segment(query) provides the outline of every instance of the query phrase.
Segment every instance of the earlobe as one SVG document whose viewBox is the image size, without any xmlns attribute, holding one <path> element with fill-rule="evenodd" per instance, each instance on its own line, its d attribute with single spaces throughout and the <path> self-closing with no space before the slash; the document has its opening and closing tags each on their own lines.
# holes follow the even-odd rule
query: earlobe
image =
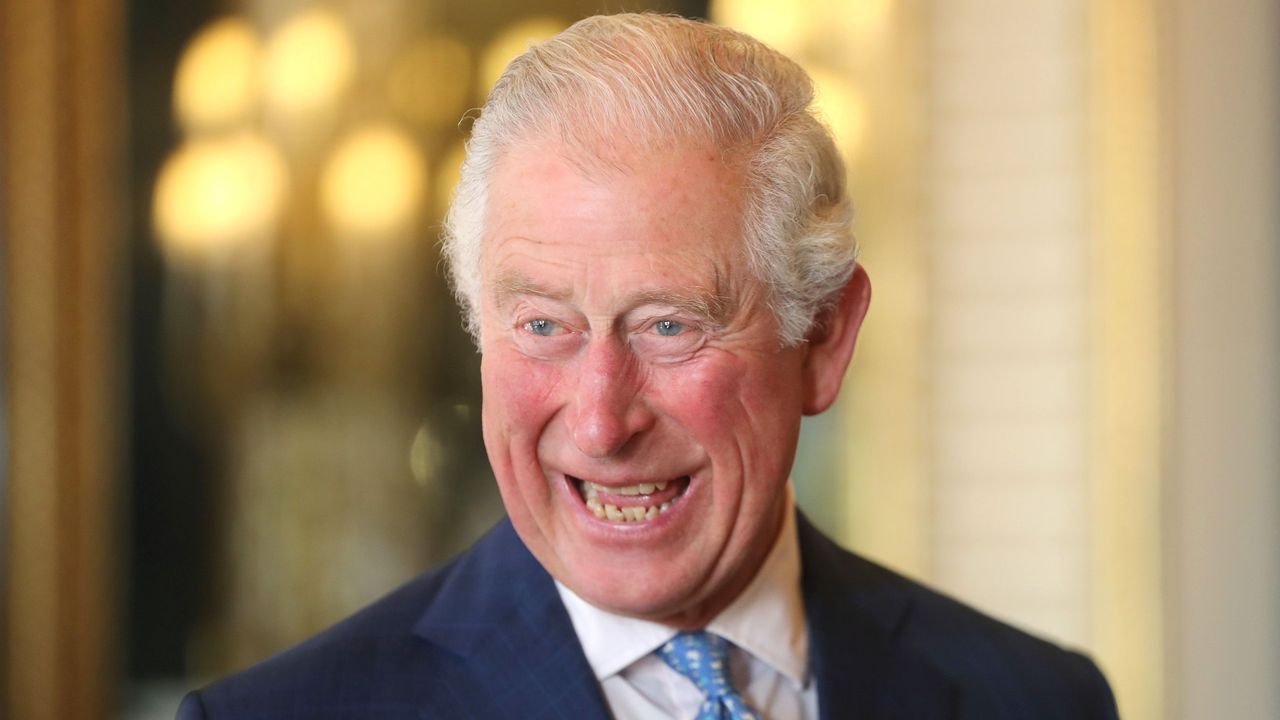
<svg viewBox="0 0 1280 720">
<path fill-rule="evenodd" d="M 870 302 L 871 290 L 869 279 L 862 266 L 858 265 L 836 304 L 818 318 L 808 338 L 808 350 L 804 361 L 805 393 L 803 412 L 807 415 L 816 415 L 826 410 L 836 399 L 855 348 L 857 337 Z"/>
</svg>

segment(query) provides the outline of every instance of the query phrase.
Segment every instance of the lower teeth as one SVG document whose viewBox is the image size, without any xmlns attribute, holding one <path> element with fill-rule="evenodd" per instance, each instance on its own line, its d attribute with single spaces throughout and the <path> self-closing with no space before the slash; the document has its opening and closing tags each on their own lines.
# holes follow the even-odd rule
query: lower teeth
<svg viewBox="0 0 1280 720">
<path fill-rule="evenodd" d="M 668 511 L 676 502 L 680 496 L 674 498 L 657 506 L 633 506 L 620 508 L 612 504 L 601 503 L 594 489 L 589 489 L 586 494 L 585 504 L 596 517 L 616 522 L 637 522 L 651 520 Z"/>
</svg>

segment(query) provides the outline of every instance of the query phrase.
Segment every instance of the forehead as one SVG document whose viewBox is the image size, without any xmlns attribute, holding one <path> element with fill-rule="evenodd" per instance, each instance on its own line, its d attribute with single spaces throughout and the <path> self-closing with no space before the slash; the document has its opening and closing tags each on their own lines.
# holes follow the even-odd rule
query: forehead
<svg viewBox="0 0 1280 720">
<path fill-rule="evenodd" d="M 552 284 L 566 294 L 611 290 L 614 294 L 682 283 L 711 290 L 739 282 L 746 269 L 743 239 L 743 172 L 735 160 L 707 144 L 682 143 L 643 152 L 612 152 L 607 160 L 586 157 L 557 143 L 530 143 L 510 152 L 499 162 L 491 177 L 482 254 L 482 280 L 490 292 L 498 285 L 511 288 L 510 277 L 524 283 Z"/>
</svg>

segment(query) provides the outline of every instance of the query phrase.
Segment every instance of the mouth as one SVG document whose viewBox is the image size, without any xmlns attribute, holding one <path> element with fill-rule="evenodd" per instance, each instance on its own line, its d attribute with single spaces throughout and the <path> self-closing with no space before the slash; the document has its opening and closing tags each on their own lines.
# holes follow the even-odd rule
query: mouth
<svg viewBox="0 0 1280 720">
<path fill-rule="evenodd" d="M 619 486 L 604 485 L 566 475 L 587 509 L 599 519 L 617 523 L 639 523 L 653 520 L 668 511 L 680 501 L 689 486 L 690 477 L 686 475 L 666 481 L 641 483 Z"/>
</svg>

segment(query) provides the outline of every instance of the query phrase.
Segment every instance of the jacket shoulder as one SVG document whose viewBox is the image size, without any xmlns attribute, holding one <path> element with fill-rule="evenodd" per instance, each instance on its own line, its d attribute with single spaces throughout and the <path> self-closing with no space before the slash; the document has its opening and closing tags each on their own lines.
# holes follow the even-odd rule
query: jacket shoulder
<svg viewBox="0 0 1280 720">
<path fill-rule="evenodd" d="M 881 628 L 894 646 L 918 659 L 956 690 L 960 717 L 1115 718 L 1117 714 L 1114 697 L 1104 676 L 1090 658 L 996 619 L 938 591 L 832 544 L 833 553 L 826 557 L 847 580 L 846 592 L 857 609 Z"/>
<path fill-rule="evenodd" d="M 457 656 L 425 639 L 415 629 L 421 618 L 440 602 L 450 602 L 451 587 L 467 575 L 486 542 L 502 531 L 501 527 L 465 554 L 412 580 L 344 620 L 305 641 L 259 663 L 188 694 L 176 714 L 179 720 L 230 718 L 418 718 L 424 698 L 433 695 L 449 696 L 448 687 L 435 687 L 458 663 Z"/>
<path fill-rule="evenodd" d="M 910 618 L 901 629 L 901 641 L 963 688 L 964 706 L 983 710 L 974 716 L 1116 718 L 1115 699 L 1104 676 L 1092 660 L 1079 651 L 1071 650 L 995 619 L 934 590 L 905 579 L 915 600 Z M 1006 711 L 1003 715 L 994 714 L 996 708 Z"/>
</svg>

